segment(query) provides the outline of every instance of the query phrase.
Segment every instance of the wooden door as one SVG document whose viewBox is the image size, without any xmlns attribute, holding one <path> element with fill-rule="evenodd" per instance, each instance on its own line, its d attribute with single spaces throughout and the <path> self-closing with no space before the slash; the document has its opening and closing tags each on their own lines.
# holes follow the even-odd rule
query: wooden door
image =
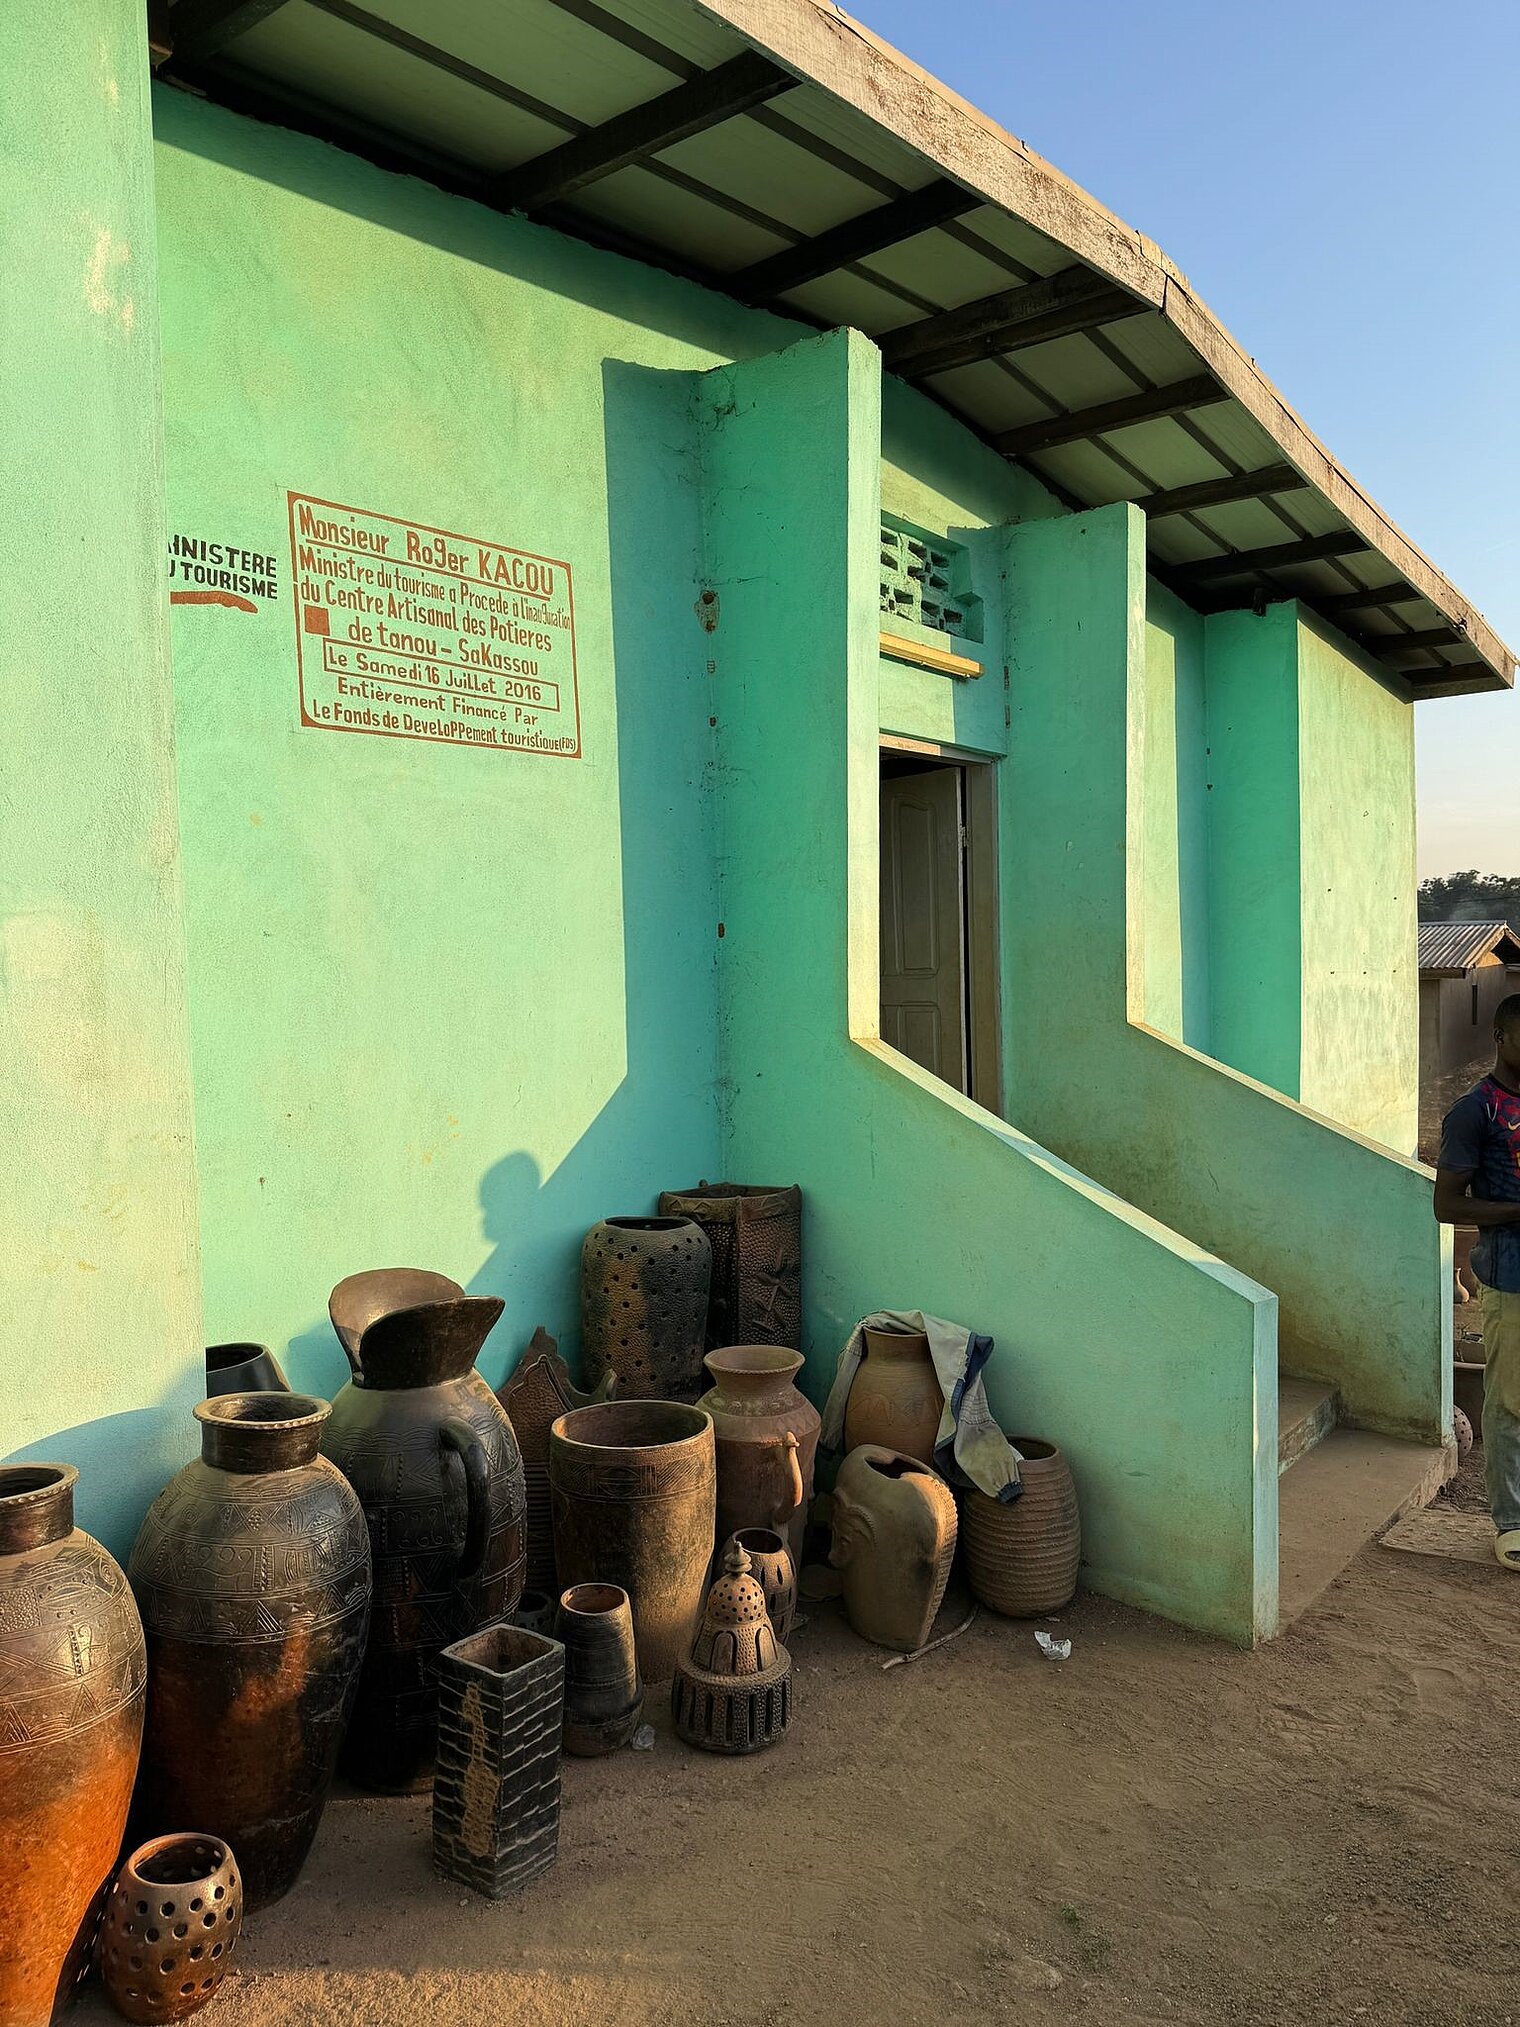
<svg viewBox="0 0 1520 2027">
<path fill-rule="evenodd" d="M 885 774 L 881 783 L 881 1025 L 883 1040 L 960 1091 L 968 1091 L 968 1063 L 962 789 L 961 769 L 952 765 L 932 765 L 912 771 Z"/>
</svg>

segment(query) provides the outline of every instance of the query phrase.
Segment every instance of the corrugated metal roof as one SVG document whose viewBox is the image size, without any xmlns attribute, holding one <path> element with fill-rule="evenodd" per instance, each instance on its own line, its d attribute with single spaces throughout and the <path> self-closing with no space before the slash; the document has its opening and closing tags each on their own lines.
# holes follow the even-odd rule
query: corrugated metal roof
<svg viewBox="0 0 1520 2027">
<path fill-rule="evenodd" d="M 1421 971 L 1463 972 L 1484 956 L 1493 953 L 1506 962 L 1520 962 L 1520 937 L 1505 921 L 1463 921 L 1419 924 L 1419 963 Z"/>
</svg>

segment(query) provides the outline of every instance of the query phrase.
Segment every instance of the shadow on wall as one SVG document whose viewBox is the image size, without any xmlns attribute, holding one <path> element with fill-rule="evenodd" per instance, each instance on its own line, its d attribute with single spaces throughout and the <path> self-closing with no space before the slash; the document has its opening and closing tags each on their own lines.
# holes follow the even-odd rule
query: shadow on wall
<svg viewBox="0 0 1520 2027">
<path fill-rule="evenodd" d="M 7 1456 L 4 1463 L 67 1463 L 80 1472 L 75 1492 L 75 1523 L 100 1541 L 121 1562 L 129 1553 L 144 1511 L 171 1476 L 200 1453 L 200 1430 L 191 1413 L 200 1396 L 194 1385 L 165 1392 L 155 1403 L 62 1428 Z"/>
<path fill-rule="evenodd" d="M 591 1125 L 548 1175 L 525 1148 L 505 1155 L 485 1171 L 479 1186 L 480 1235 L 492 1251 L 468 1281 L 468 1293 L 501 1296 L 507 1311 L 481 1356 L 481 1371 L 494 1387 L 507 1377 L 540 1323 L 556 1336 L 573 1370 L 579 1347 L 579 1256 L 585 1231 L 605 1214 L 652 1212 L 659 1191 L 716 1175 L 718 1162 L 717 1023 L 715 931 L 718 915 L 710 714 L 697 601 L 698 512 L 692 376 L 608 361 L 603 369 L 622 903 L 625 1058 L 623 1080 Z M 325 1314 L 291 1340 L 283 1357 L 291 1386 L 331 1397 L 349 1377 L 346 1361 Z M 351 1269 L 401 1264 L 438 1268 L 437 1260 L 355 1260 Z M 556 989 L 573 995 L 579 982 L 566 976 Z"/>
</svg>

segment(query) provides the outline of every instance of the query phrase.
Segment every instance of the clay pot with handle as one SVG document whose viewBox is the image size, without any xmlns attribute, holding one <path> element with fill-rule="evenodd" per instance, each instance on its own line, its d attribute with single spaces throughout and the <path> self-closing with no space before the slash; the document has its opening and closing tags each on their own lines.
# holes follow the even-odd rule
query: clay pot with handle
<svg viewBox="0 0 1520 2027">
<path fill-rule="evenodd" d="M 384 1311 L 386 1292 L 355 1277 L 335 1290 L 330 1310 L 356 1377 L 338 1393 L 322 1435 L 321 1450 L 349 1479 L 364 1509 L 373 1551 L 374 1598 L 366 1653 L 340 1764 L 358 1784 L 384 1792 L 416 1792 L 431 1783 L 436 1739 L 436 1657 L 443 1647 L 511 1614 L 523 1590 L 526 1554 L 524 1474 L 510 1419 L 474 1366 L 478 1352 L 503 1311 L 499 1298 L 454 1295 Z M 389 1269 L 370 1282 L 398 1282 L 392 1293 L 444 1279 Z"/>
<path fill-rule="evenodd" d="M 698 1403 L 713 1419 L 717 1460 L 717 1534 L 720 1542 L 743 1528 L 770 1528 L 785 1534 L 794 1559 L 800 1564 L 820 1426 L 819 1413 L 793 1383 L 804 1362 L 800 1354 L 782 1346 L 737 1344 L 708 1353 L 704 1362 L 715 1383 Z"/>
</svg>

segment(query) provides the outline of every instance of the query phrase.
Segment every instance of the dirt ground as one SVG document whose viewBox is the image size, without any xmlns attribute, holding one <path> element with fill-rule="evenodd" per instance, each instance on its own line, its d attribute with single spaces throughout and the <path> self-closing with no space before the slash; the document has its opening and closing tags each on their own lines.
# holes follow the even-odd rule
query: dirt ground
<svg viewBox="0 0 1520 2027">
<path fill-rule="evenodd" d="M 1232 1650 L 1096 1598 L 1081 1599 L 1059 1622 L 1074 1648 L 1064 1664 L 1043 1658 L 1029 1625 L 982 1616 L 956 1644 L 890 1672 L 825 1603 L 797 1637 L 793 1735 L 770 1754 L 732 1762 L 684 1749 L 659 1710 L 655 1750 L 566 1764 L 559 1864 L 514 1902 L 493 1906 L 441 1881 L 430 1869 L 427 1803 L 335 1796 L 305 1875 L 285 1902 L 250 1920 L 238 1967 L 209 2016 L 223 2027 L 454 2027 L 485 2021 L 533 2027 L 785 2027 L 924 2022 L 1265 2023 L 1520 2022 L 1520 1935 L 1510 1900 L 1517 1887 L 1520 1581 L 1503 1571 L 1369 1548 L 1303 1622 L 1254 1656 Z M 940 1629 L 964 1618 L 966 1601 L 952 1591 Z M 109 2018 L 97 1992 L 73 2017 Z M 1470 1466 L 1458 1498 L 1481 1501 Z"/>
</svg>

